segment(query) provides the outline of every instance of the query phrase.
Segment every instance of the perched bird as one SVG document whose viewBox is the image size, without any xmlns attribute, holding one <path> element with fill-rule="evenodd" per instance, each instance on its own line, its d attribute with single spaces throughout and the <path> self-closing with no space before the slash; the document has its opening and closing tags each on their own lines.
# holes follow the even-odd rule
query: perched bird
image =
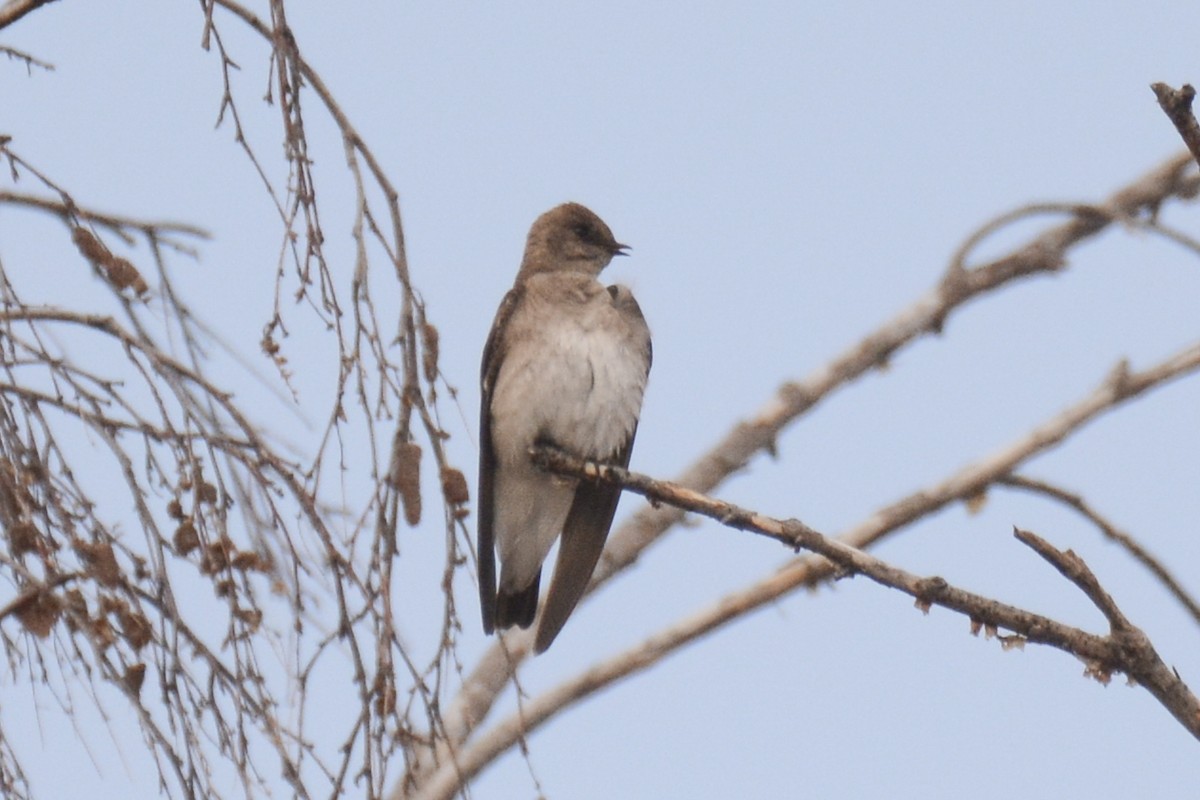
<svg viewBox="0 0 1200 800">
<path fill-rule="evenodd" d="M 529 451 L 536 444 L 551 444 L 579 457 L 628 466 L 652 356 L 649 329 L 628 287 L 603 285 L 596 279 L 615 255 L 625 255 L 628 246 L 617 242 L 606 223 L 577 202 L 562 204 L 541 215 L 532 225 L 514 286 L 503 299 L 486 343 L 482 361 L 478 530 L 478 558 L 483 626 L 487 633 L 517 625 L 528 629 L 536 615 L 542 565 L 556 537 L 563 534 L 556 565 L 535 638 L 535 652 L 545 652 L 585 591 L 606 540 L 621 492 L 617 486 L 568 478 L 545 472 L 531 463 Z M 497 587 L 495 563 L 497 553 L 501 564 Z"/>
</svg>

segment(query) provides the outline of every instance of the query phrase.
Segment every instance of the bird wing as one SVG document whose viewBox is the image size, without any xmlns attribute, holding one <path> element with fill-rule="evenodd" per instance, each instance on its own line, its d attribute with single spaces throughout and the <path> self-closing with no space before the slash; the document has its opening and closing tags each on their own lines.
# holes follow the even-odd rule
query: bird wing
<svg viewBox="0 0 1200 800">
<path fill-rule="evenodd" d="M 580 480 L 565 523 L 553 576 L 538 624 L 534 648 L 537 653 L 544 652 L 552 643 L 586 590 L 605 543 L 620 498 L 621 488 L 615 484 Z M 616 307 L 627 319 L 631 327 L 644 333 L 644 353 L 647 376 L 652 362 L 652 349 L 647 325 L 636 301 L 628 290 L 616 286 L 608 288 Z M 626 440 L 611 462 L 624 468 L 628 466 L 637 429 L 636 420 Z"/>
<path fill-rule="evenodd" d="M 491 408 L 492 392 L 505 355 L 504 331 L 520 297 L 519 287 L 507 292 L 499 308 L 485 345 L 481 368 L 480 454 L 477 535 L 477 551 L 478 577 L 484 633 L 493 633 L 496 617 L 496 577 L 494 539 L 495 502 L 494 487 L 496 460 L 491 432 Z"/>
</svg>

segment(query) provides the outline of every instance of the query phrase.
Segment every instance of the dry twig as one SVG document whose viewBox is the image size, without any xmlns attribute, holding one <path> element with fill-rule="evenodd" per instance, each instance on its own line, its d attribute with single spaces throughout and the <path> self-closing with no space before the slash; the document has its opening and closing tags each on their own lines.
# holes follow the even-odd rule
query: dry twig
<svg viewBox="0 0 1200 800">
<path fill-rule="evenodd" d="M 43 307 L 28 301 L 0 270 L 2 374 L 0 386 L 12 415 L 0 413 L 0 466 L 12 464 L 16 516 L 24 560 L 41 559 L 33 572 L 0 554 L 0 575 L 9 577 L 17 596 L 67 570 L 84 573 L 82 605 L 39 590 L 27 596 L 71 611 L 29 619 L 94 668 L 84 677 L 117 685 L 140 712 L 164 784 L 186 794 L 211 792 L 218 762 L 232 767 L 245 787 L 268 786 L 248 755 L 265 743 L 300 797 L 325 778 L 320 794 L 356 791 L 378 797 L 408 750 L 421 747 L 420 728 L 439 730 L 439 702 L 459 630 L 452 593 L 444 593 L 441 636 L 433 655 L 418 663 L 401 640 L 391 599 L 398 516 L 418 522 L 422 460 L 436 463 L 446 544 L 445 566 L 431 588 L 448 587 L 465 562 L 464 479 L 446 456 L 438 408 L 437 332 L 409 278 L 397 191 L 322 79 L 304 59 L 281 0 L 272 0 L 266 20 L 234 0 L 202 0 L 203 45 L 216 48 L 224 84 L 220 111 L 274 200 L 282 226 L 275 313 L 264 328 L 262 347 L 287 382 L 287 315 L 311 311 L 337 339 L 330 408 L 313 458 L 289 458 L 245 417 L 228 391 L 208 374 L 207 346 L 215 340 L 175 292 L 161 252 L 202 231 L 183 224 L 153 222 L 87 210 L 47 175 L 18 156 L 1 137 L 0 152 L 15 179 L 31 176 L 50 196 L 5 191 L 0 202 L 55 214 L 64 220 L 80 251 L 113 291 L 116 313 Z M 243 128 L 238 107 L 240 66 L 220 32 L 229 21 L 257 32 L 270 60 L 268 104 L 277 106 L 289 178 L 277 192 Z M 312 101 L 341 130 L 347 169 L 355 184 L 354 264 L 328 257 L 305 112 Z M 333 656 L 349 655 L 361 707 L 345 731 L 344 745 L 325 753 L 314 741 L 305 712 L 308 681 Z M 135 510 L 144 541 L 122 534 L 74 476 L 86 474 L 67 429 L 103 446 Z M 347 452 L 372 472 L 375 490 L 369 499 L 337 497 Z M 118 607 L 113 595 L 152 623 L 147 641 L 141 624 L 129 622 L 133 639 L 108 641 L 112 620 L 95 609 Z M 174 577 L 180 569 L 216 599 L 216 610 L 174 606 Z M 267 681 L 259 661 L 292 650 L 292 685 Z M 217 619 L 223 610 L 230 620 L 220 647 L 194 634 L 195 614 Z M 141 703 L 140 680 L 160 682 L 170 701 L 162 719 Z M 119 253 L 112 239 L 149 244 L 158 276 Z M 93 356 L 85 364 L 57 346 L 62 340 Z M 28 13 L 41 3 L 9 3 L 3 14 Z M 24 658 L 42 658 L 39 642 L 26 636 Z M 368 259 L 381 252 L 392 269 L 371 269 Z M 4 748 L 0 740 L 0 790 L 7 790 Z M 376 308 L 372 284 L 386 284 L 381 311 Z M 86 571 L 56 551 L 92 561 Z M 342 508 L 352 507 L 359 517 L 342 520 Z M 113 646 L 133 648 L 115 659 Z"/>
</svg>

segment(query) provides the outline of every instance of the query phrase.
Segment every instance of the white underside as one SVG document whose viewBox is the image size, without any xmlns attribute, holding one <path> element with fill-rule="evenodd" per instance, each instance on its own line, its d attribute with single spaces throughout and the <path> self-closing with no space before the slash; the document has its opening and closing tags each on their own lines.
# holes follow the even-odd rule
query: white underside
<svg viewBox="0 0 1200 800">
<path fill-rule="evenodd" d="M 610 459 L 623 447 L 636 423 L 645 386 L 644 339 L 631 334 L 627 320 L 621 318 L 603 289 L 570 313 L 544 314 L 542 326 L 522 329 L 520 343 L 508 352 L 492 390 L 492 434 L 497 456 L 495 538 L 501 563 L 500 587 L 511 592 L 525 588 L 532 581 L 563 526 L 574 495 L 576 482 L 547 474 L 530 464 L 528 450 L 538 438 L 547 438 L 577 455 L 600 459 Z M 509 324 L 521 325 L 519 318 Z"/>
</svg>

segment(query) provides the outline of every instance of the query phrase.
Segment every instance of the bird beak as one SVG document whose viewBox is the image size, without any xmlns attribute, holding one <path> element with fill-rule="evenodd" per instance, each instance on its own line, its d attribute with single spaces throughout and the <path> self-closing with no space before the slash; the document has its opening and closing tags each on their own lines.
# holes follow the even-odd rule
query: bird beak
<svg viewBox="0 0 1200 800">
<path fill-rule="evenodd" d="M 632 249 L 631 246 L 617 242 L 613 250 L 613 256 L 628 256 L 629 254 L 627 251 Z"/>
</svg>

